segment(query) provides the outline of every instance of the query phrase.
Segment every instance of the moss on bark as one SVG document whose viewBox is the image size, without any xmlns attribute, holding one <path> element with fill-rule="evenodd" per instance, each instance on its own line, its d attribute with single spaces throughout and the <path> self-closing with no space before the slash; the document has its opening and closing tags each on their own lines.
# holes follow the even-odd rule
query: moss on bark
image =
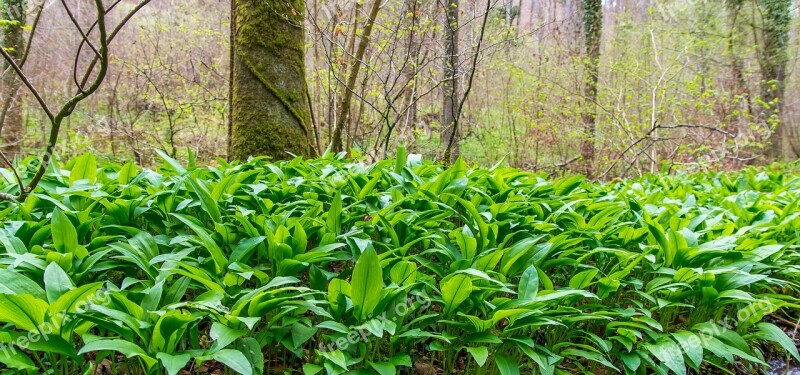
<svg viewBox="0 0 800 375">
<path fill-rule="evenodd" d="M 20 82 L 15 72 L 10 68 L 10 64 L 4 61 L 3 66 L 4 73 L 2 77 L 4 92 L 4 102 L 0 111 L 0 144 L 3 144 L 2 150 L 12 156 L 20 151 L 24 132 L 22 108 L 19 92 Z M 6 48 L 9 55 L 18 63 L 23 59 L 25 44 L 23 32 L 26 23 L 27 5 L 27 0 L 3 0 L 0 17 L 8 23 L 3 28 L 3 43 L 2 48 Z"/>
<path fill-rule="evenodd" d="M 305 37 L 304 24 L 305 2 L 296 0 L 287 1 L 233 0 L 233 36 L 231 104 L 230 159 L 244 160 L 251 156 L 269 156 L 276 159 L 287 159 L 293 154 L 309 157 L 313 155 L 309 134 L 310 117 L 305 72 Z"/>
</svg>

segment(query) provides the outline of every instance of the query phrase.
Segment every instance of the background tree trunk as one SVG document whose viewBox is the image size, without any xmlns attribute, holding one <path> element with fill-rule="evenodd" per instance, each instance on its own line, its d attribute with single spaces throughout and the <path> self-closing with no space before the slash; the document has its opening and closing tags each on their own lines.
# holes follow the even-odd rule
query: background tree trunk
<svg viewBox="0 0 800 375">
<path fill-rule="evenodd" d="M 791 27 L 791 0 L 760 0 L 759 5 L 764 18 L 763 23 L 763 44 L 761 52 L 762 85 L 761 90 L 761 95 L 764 102 L 769 104 L 763 115 L 766 123 L 771 125 L 776 123 L 774 132 L 770 138 L 770 149 L 767 154 L 774 159 L 781 159 L 790 157 L 791 133 L 789 127 L 781 122 L 781 108 L 784 100 L 783 95 L 785 90 L 786 72 L 786 65 L 789 60 L 788 49 L 789 34 Z"/>
<path fill-rule="evenodd" d="M 350 120 L 350 110 L 353 94 L 356 88 L 357 80 L 361 66 L 369 43 L 372 30 L 380 8 L 381 0 L 375 0 L 370 11 L 369 17 L 366 21 L 363 33 L 361 37 L 353 59 L 351 61 L 351 69 L 347 77 L 347 85 L 341 93 L 342 99 L 338 109 L 337 119 L 332 138 L 332 150 L 335 152 L 342 152 L 344 147 L 343 132 Z M 355 28 L 352 35 L 355 37 L 357 28 L 357 14 L 356 19 Z"/>
<path fill-rule="evenodd" d="M 441 136 L 443 151 L 443 161 L 448 163 L 459 157 L 458 104 L 458 74 L 457 70 L 458 62 L 458 39 L 459 9 L 458 2 L 453 0 L 448 0 L 445 11 L 446 23 L 444 32 L 445 36 L 445 50 L 444 81 L 442 85 L 443 95 L 443 103 L 441 120 L 442 128 Z"/>
<path fill-rule="evenodd" d="M 584 134 L 581 143 L 580 152 L 585 174 L 590 176 L 593 172 L 593 166 L 595 158 L 596 112 L 596 107 L 598 88 L 600 50 L 602 37 L 603 15 L 603 0 L 584 0 L 583 18 L 584 32 L 584 46 L 585 50 L 584 63 L 584 96 L 585 102 L 582 115 L 582 120 L 584 127 Z"/>
<path fill-rule="evenodd" d="M 19 153 L 24 132 L 22 106 L 18 95 L 20 84 L 18 77 L 6 61 L 3 65 L 4 74 L 2 78 L 3 86 L 3 103 L 0 109 L 0 135 L 2 135 L 2 151 L 11 155 Z M 23 29 L 26 24 L 27 10 L 27 0 L 3 0 L 2 7 L 2 20 L 12 21 L 3 28 L 3 43 L 2 47 L 7 49 L 8 54 L 19 64 L 23 57 L 25 48 L 25 42 L 23 34 Z"/>
<path fill-rule="evenodd" d="M 292 154 L 309 157 L 314 155 L 309 129 L 310 125 L 310 112 L 308 100 L 305 67 L 305 27 L 304 23 L 305 1 L 299 0 L 266 1 L 262 0 L 233 0 L 232 21 L 234 26 L 231 95 L 231 136 L 229 159 L 244 160 L 251 156 L 265 155 L 277 159 L 288 159 Z"/>
</svg>

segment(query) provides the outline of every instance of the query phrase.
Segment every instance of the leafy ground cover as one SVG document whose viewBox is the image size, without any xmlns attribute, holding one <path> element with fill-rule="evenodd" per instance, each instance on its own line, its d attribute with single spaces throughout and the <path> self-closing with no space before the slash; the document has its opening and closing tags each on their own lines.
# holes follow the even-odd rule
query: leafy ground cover
<svg viewBox="0 0 800 375">
<path fill-rule="evenodd" d="M 733 174 L 712 173 L 675 177 L 656 176 L 611 184 L 591 184 L 576 176 L 551 182 L 535 174 L 499 166 L 489 169 L 473 168 L 461 161 L 448 168 L 411 156 L 365 165 L 329 157 L 275 163 L 260 161 L 215 167 L 185 166 L 167 157 L 156 171 L 133 165 L 99 164 L 92 155 L 84 155 L 60 167 L 53 166 L 38 190 L 23 203 L 0 202 L 0 323 L 0 360 L 10 372 L 90 373 L 167 374 L 210 372 L 223 367 L 228 373 L 415 374 L 694 373 L 756 371 L 771 357 L 799 358 L 796 346 L 785 330 L 797 319 L 800 178 L 795 167 L 752 169 Z M 0 191 L 15 193 L 14 175 L 1 169 Z M 23 179 L 36 168 L 32 159 L 21 162 Z"/>
</svg>

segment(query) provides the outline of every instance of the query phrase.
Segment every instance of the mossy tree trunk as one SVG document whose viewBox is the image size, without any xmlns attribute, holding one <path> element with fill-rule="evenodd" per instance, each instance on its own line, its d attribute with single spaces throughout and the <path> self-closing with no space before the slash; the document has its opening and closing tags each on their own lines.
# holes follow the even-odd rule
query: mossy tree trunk
<svg viewBox="0 0 800 375">
<path fill-rule="evenodd" d="M 584 94 L 585 104 L 583 109 L 582 118 L 584 133 L 580 148 L 581 157 L 583 165 L 583 172 L 587 175 L 592 175 L 595 156 L 596 116 L 597 97 L 598 93 L 599 65 L 601 48 L 603 17 L 603 0 L 584 0 L 583 21 L 585 54 L 584 59 Z"/>
<path fill-rule="evenodd" d="M 2 65 L 4 73 L 2 78 L 3 86 L 3 102 L 0 111 L 0 134 L 2 138 L 1 144 L 3 144 L 2 151 L 9 154 L 19 153 L 24 132 L 22 108 L 18 95 L 20 83 L 16 74 L 7 62 Z M 2 0 L 2 19 L 8 23 L 3 28 L 3 41 L 2 48 L 6 49 L 9 54 L 19 65 L 23 57 L 25 48 L 23 32 L 26 23 L 27 9 L 26 0 Z"/>
<path fill-rule="evenodd" d="M 780 121 L 781 111 L 784 99 L 786 75 L 786 66 L 789 60 L 788 49 L 789 34 L 791 27 L 791 12 L 792 0 L 759 0 L 759 5 L 763 20 L 763 36 L 760 59 L 762 76 L 761 96 L 767 107 L 763 114 L 764 121 L 775 128 L 770 140 L 771 145 L 768 151 L 769 156 L 775 159 L 781 159 L 790 157 L 792 143 L 791 136 L 791 129 Z"/>
<path fill-rule="evenodd" d="M 245 160 L 251 156 L 269 156 L 275 159 L 287 159 L 294 155 L 309 157 L 314 156 L 309 129 L 311 120 L 305 70 L 305 0 L 233 0 L 232 9 L 231 113 L 230 125 L 229 158 L 233 160 Z"/>
</svg>

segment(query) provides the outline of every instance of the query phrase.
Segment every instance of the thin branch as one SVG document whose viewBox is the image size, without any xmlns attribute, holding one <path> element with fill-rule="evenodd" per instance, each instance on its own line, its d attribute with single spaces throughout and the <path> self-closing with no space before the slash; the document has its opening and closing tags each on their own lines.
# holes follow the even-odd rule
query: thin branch
<svg viewBox="0 0 800 375">
<path fill-rule="evenodd" d="M 0 151 L 0 157 L 2 157 L 3 161 L 6 163 L 13 173 L 16 179 L 20 189 L 20 191 L 24 191 L 24 184 L 17 170 L 9 160 L 4 153 Z"/>
<path fill-rule="evenodd" d="M 48 117 L 51 121 L 54 119 L 54 115 L 38 91 L 28 79 L 21 69 L 14 60 L 8 53 L 4 48 L 0 47 L 0 53 L 9 65 L 11 66 L 23 83 L 34 96 L 39 104 L 42 108 Z"/>
</svg>

